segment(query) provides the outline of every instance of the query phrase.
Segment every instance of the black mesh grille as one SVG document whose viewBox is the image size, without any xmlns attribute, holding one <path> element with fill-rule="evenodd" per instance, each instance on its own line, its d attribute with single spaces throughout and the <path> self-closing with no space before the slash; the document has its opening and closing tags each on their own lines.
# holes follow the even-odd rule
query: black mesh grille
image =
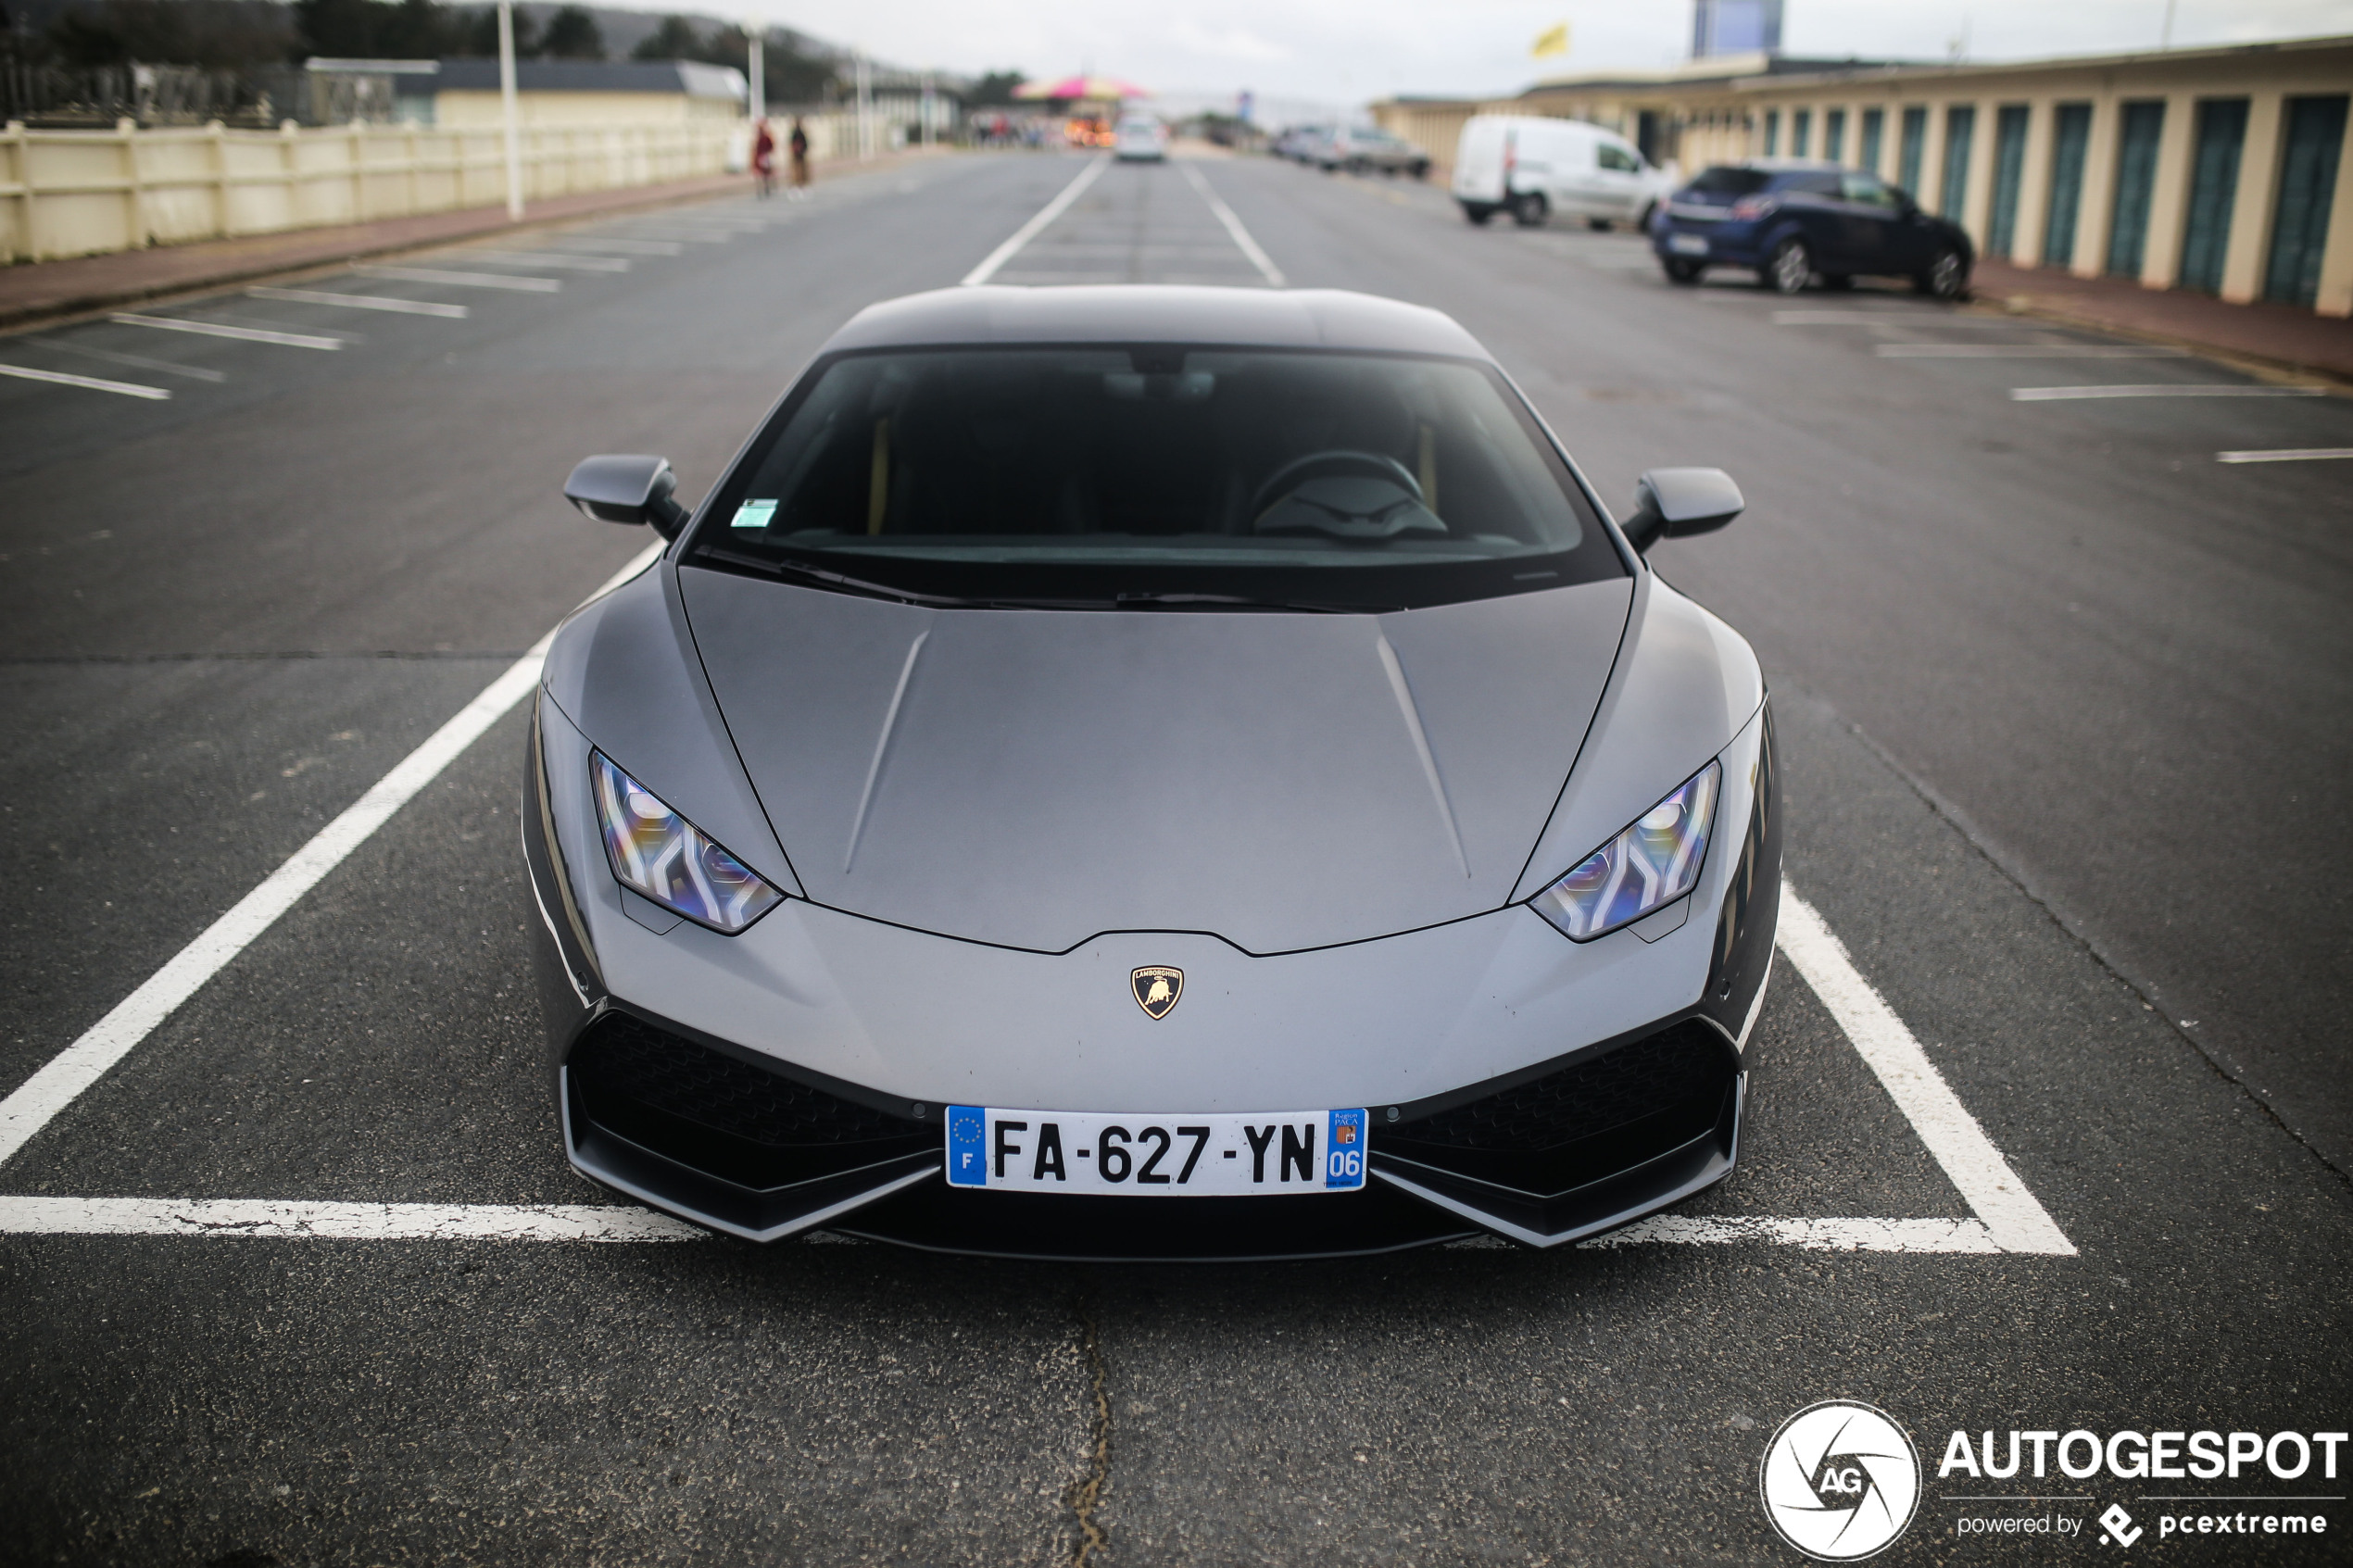
<svg viewBox="0 0 2353 1568">
<path fill-rule="evenodd" d="M 1400 1131 L 1416 1141 L 1481 1150 L 1541 1149 L 1608 1131 L 1677 1105 L 1722 1082 L 1724 1044 L 1713 1031 L 1695 1023 L 1680 1026 L 1501 1093 L 1409 1124 Z"/>
<path fill-rule="evenodd" d="M 767 1189 L 834 1174 L 940 1146 L 938 1128 L 862 1106 L 621 1013 L 611 1013 L 586 1029 L 566 1061 L 584 1112 L 593 1123 L 667 1159 L 746 1187 Z"/>
<path fill-rule="evenodd" d="M 1714 1028 L 1693 1020 L 1505 1091 L 1416 1121 L 1374 1129 L 1372 1149 L 1529 1194 L 1556 1195 L 1640 1163 L 1700 1135 L 1716 1123 L 1735 1070 L 1730 1047 Z"/>
</svg>

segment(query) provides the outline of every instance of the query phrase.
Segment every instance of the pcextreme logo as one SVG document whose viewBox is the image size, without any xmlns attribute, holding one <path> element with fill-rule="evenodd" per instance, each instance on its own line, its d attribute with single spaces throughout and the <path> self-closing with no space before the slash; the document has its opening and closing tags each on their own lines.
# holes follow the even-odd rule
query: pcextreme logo
<svg viewBox="0 0 2353 1568">
<path fill-rule="evenodd" d="M 1853 1562 L 1876 1554 L 1898 1538 L 1913 1519 L 1921 1495 L 1921 1462 L 1909 1436 L 1890 1417 L 1871 1405 L 1831 1399 L 1806 1408 L 1784 1422 L 1768 1445 L 1760 1468 L 1760 1489 L 1766 1514 L 1779 1534 L 1804 1555 L 1822 1562 Z"/>
</svg>

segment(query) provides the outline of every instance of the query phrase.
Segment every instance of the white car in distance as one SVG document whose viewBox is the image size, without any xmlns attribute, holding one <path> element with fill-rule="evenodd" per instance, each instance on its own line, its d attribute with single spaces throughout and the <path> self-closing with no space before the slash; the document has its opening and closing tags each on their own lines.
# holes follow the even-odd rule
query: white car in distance
<svg viewBox="0 0 2353 1568">
<path fill-rule="evenodd" d="M 1114 157 L 1121 161 L 1159 161 L 1165 158 L 1170 137 L 1166 124 L 1156 117 L 1146 115 L 1128 115 L 1120 119 L 1114 133 Z"/>
<path fill-rule="evenodd" d="M 1655 209 L 1670 194 L 1673 175 L 1650 162 L 1627 140 L 1596 125 L 1548 117 L 1481 115 L 1467 120 L 1460 136 L 1451 190 L 1470 223 L 1481 226 L 1499 212 L 1507 212 L 1523 227 L 1540 226 L 1554 215 L 1583 218 L 1597 228 L 1619 221 L 1645 229 Z"/>
</svg>

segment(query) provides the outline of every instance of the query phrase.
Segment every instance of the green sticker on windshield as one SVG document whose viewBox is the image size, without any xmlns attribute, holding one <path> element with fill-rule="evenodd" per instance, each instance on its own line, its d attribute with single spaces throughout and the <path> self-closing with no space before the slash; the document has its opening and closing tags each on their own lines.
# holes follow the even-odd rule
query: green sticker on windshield
<svg viewBox="0 0 2353 1568">
<path fill-rule="evenodd" d="M 740 505 L 731 525 L 735 529 L 765 529 L 779 504 L 774 499 L 761 500 L 747 500 Z"/>
</svg>

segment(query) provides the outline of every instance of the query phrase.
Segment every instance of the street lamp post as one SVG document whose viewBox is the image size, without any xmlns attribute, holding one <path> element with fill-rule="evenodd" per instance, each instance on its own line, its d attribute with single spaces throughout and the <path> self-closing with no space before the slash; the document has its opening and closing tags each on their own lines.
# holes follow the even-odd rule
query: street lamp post
<svg viewBox="0 0 2353 1568">
<path fill-rule="evenodd" d="M 524 209 L 522 176 L 519 116 L 511 0 L 498 0 L 497 16 L 498 36 L 507 203 L 510 221 L 521 221 Z"/>
<path fill-rule="evenodd" d="M 755 126 L 766 117 L 764 88 L 763 41 L 756 21 L 747 27 L 749 82 L 748 103 L 749 118 Z"/>
</svg>

